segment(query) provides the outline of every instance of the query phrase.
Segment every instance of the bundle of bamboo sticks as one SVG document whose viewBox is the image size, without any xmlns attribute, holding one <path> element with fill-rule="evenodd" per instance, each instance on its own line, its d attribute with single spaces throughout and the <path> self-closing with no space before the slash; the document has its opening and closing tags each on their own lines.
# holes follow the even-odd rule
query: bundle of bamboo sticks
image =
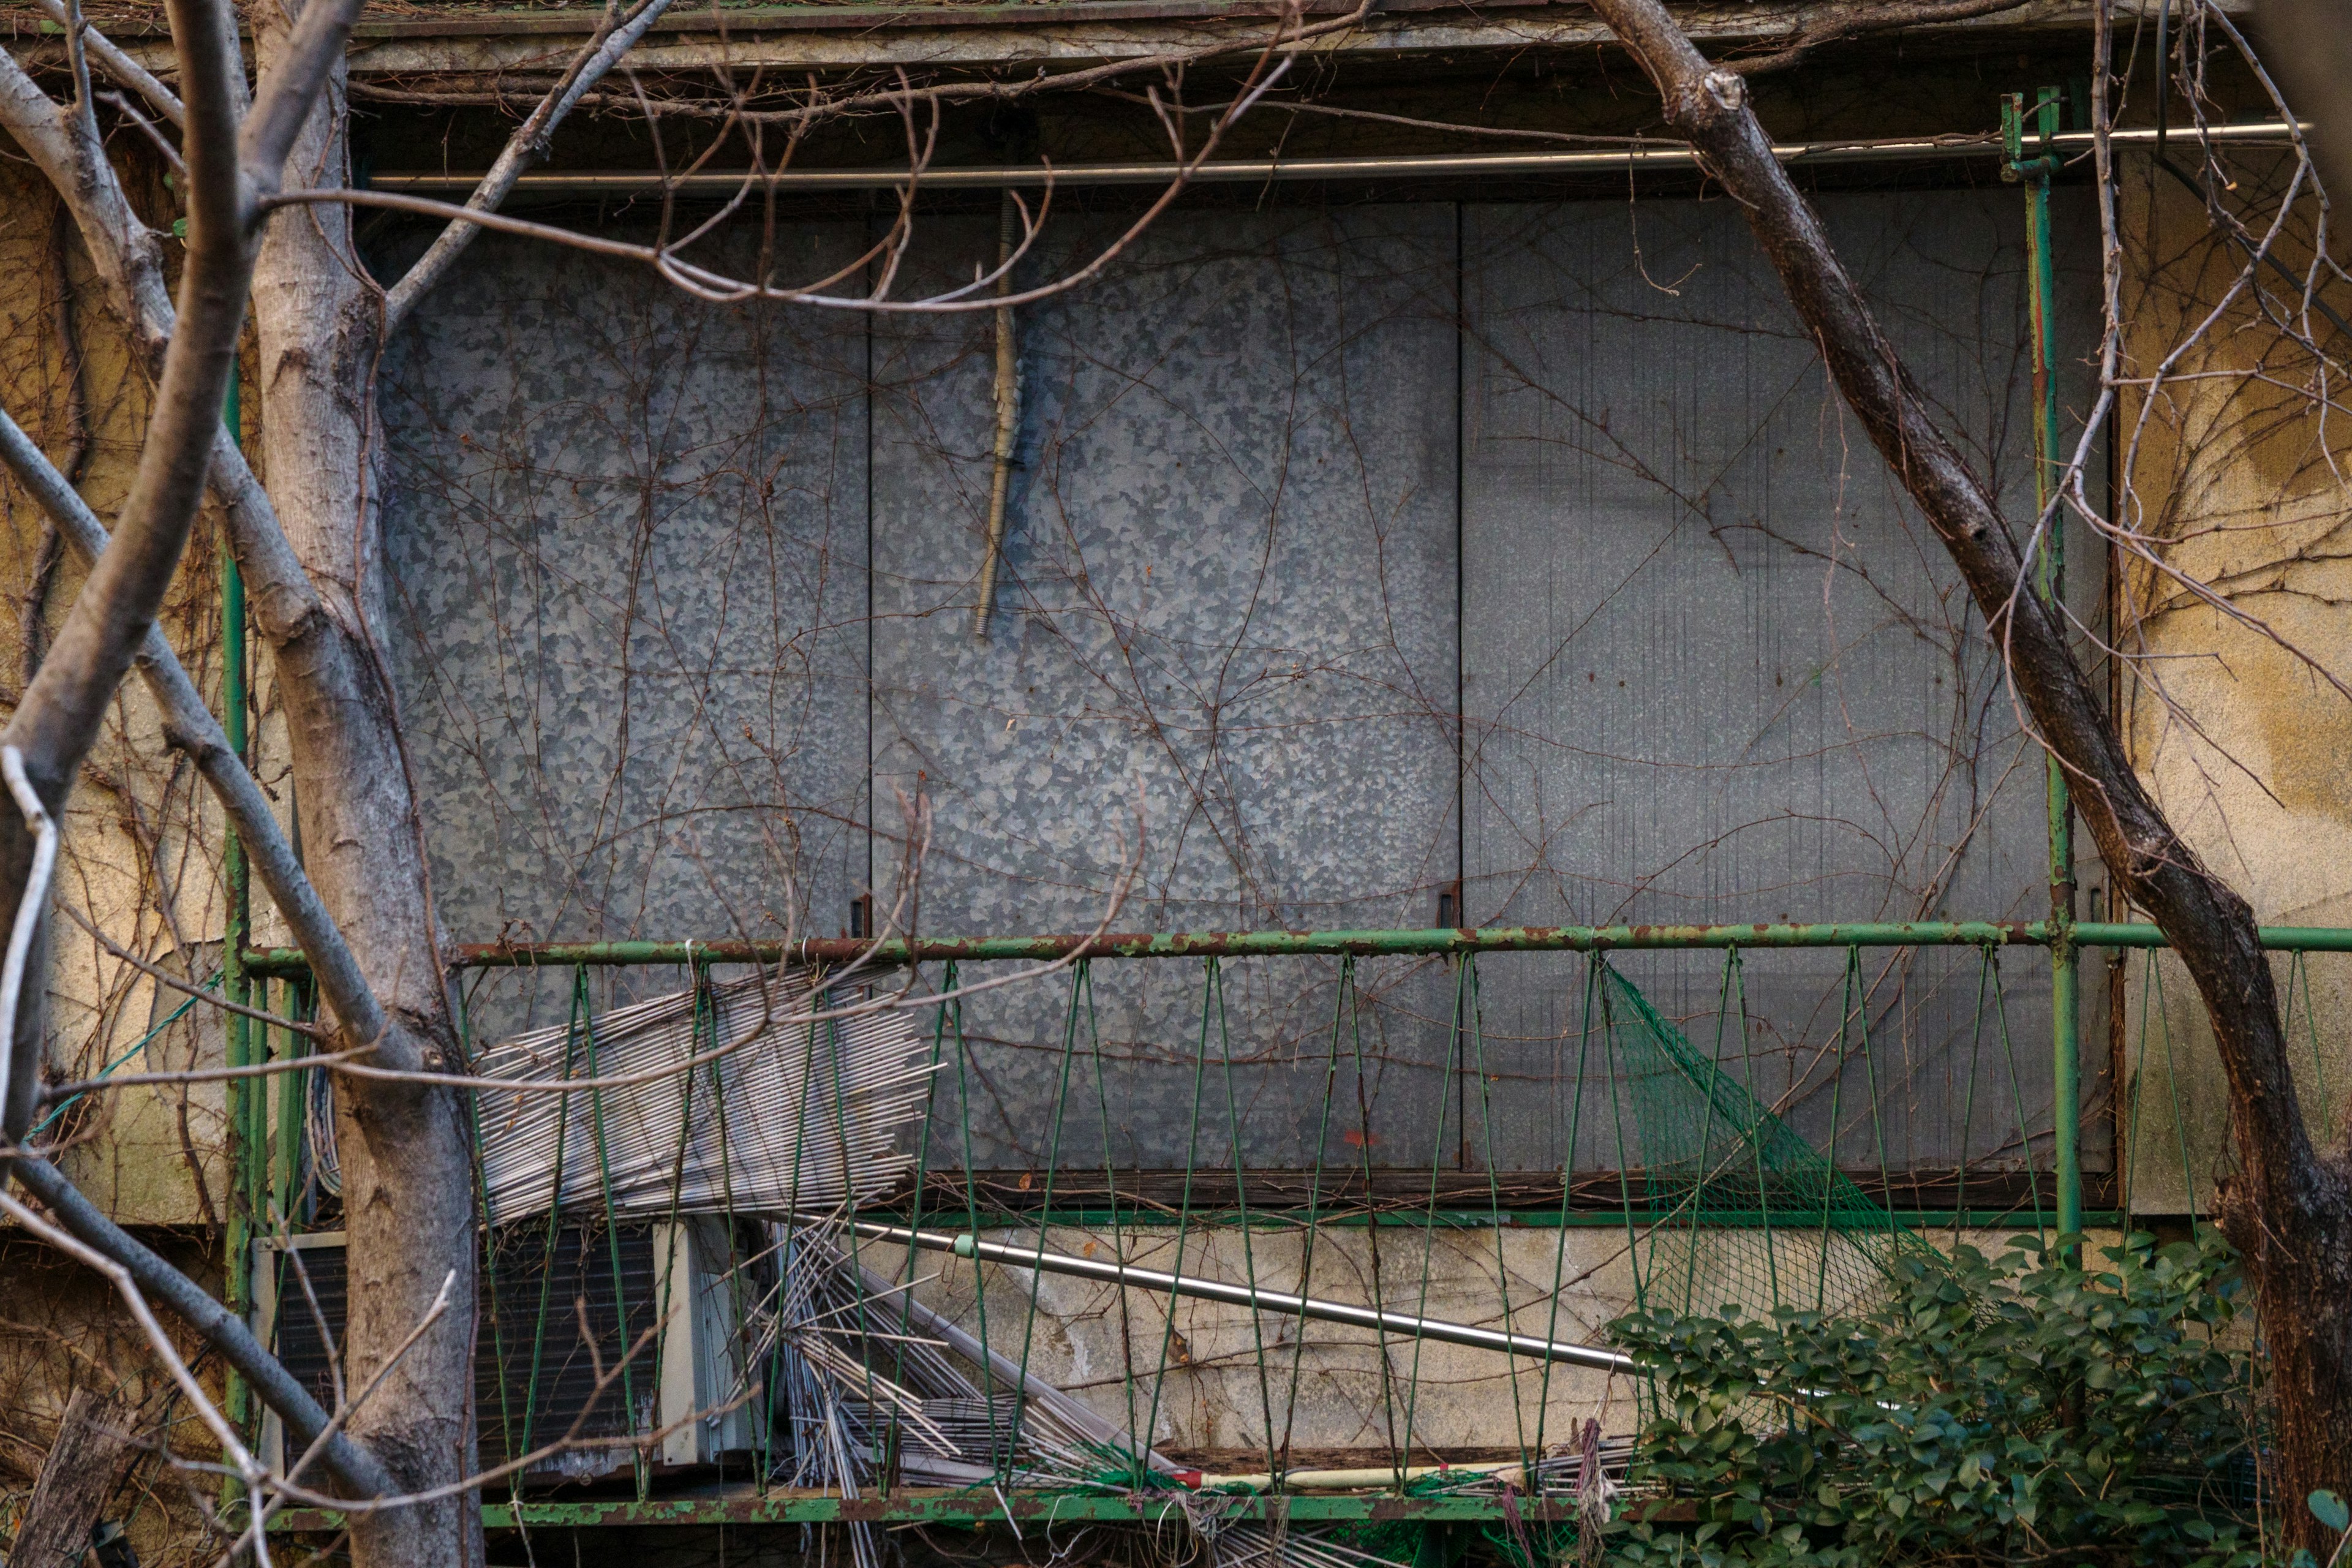
<svg viewBox="0 0 2352 1568">
<path fill-rule="evenodd" d="M 810 970 L 793 966 L 701 985 L 520 1036 L 488 1049 L 477 1064 L 478 1076 L 515 1081 L 518 1089 L 478 1090 L 485 1200 L 493 1224 L 560 1210 L 655 1216 L 688 1214 L 780 1215 L 873 1197 L 899 1182 L 914 1159 L 908 1131 L 923 1113 L 929 1074 L 919 1037 L 900 1010 L 821 1018 L 856 1001 L 827 990 Z M 551 1093 L 541 1085 L 593 1079 L 606 1087 Z"/>
</svg>

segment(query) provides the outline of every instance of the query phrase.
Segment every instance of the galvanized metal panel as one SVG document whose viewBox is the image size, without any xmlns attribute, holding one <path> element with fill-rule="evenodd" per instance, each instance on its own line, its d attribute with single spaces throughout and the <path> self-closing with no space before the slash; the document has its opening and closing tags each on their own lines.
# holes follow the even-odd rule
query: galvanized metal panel
<svg viewBox="0 0 2352 1568">
<path fill-rule="evenodd" d="M 879 800 L 920 790 L 938 813 L 923 883 L 922 922 L 940 931 L 1084 930 L 1102 918 L 1141 812 L 1148 833 L 1121 928 L 1426 923 L 1454 875 L 1454 361 L 1453 211 L 1430 205 L 1291 213 L 1171 215 L 1101 281 L 1022 310 L 1023 445 L 999 609 L 985 646 L 970 632 L 990 488 L 992 323 L 986 315 L 877 327 L 875 782 Z M 1248 1062 L 1225 1101 L 1221 1029 L 1203 1024 L 1203 978 L 1196 965 L 1108 965 L 1096 981 L 1102 1034 L 1114 1052 L 1111 1157 L 1122 1164 L 1183 1165 L 1202 1040 L 1214 1065 L 1202 1088 L 1202 1162 L 1230 1166 L 1236 1124 L 1245 1161 L 1296 1165 L 1311 1161 L 1328 1074 L 1332 967 L 1288 962 L 1226 965 L 1232 1053 Z M 1443 1050 L 1443 977 L 1381 965 L 1367 1089 L 1379 1109 L 1334 1157 L 1426 1164 Z M 1041 1163 L 1050 1142 L 1065 1014 L 1026 992 L 977 1000 L 967 1015 L 989 1081 L 974 1163 Z M 962 275 L 993 250 L 993 223 L 931 228 L 936 275 Z M 1118 234 L 1112 221 L 1066 221 L 1027 275 L 1046 278 Z M 1103 1137 L 1082 1067 L 1065 1157 L 1100 1168 Z M 1352 1036 L 1340 1093 L 1352 1101 Z"/>
<path fill-rule="evenodd" d="M 390 357 L 383 401 L 392 456 L 383 521 L 392 647 L 446 928 L 469 941 L 779 934 L 789 925 L 837 935 L 865 861 L 866 465 L 864 326 L 855 317 L 700 304 L 639 268 L 487 237 L 422 308 Z M 822 274 L 863 248 L 857 224 L 788 230 L 783 267 Z"/>
<path fill-rule="evenodd" d="M 1993 650 L 1946 555 L 1843 409 L 1736 206 L 1724 202 L 1472 206 L 1465 215 L 1468 334 L 1464 496 L 1468 910 L 1507 923 L 2036 917 L 2048 911 L 2042 758 L 2022 736 Z M 1840 953 L 1757 955 L 1744 966 L 1751 1043 L 1743 1053 L 1736 1017 L 1723 1047 L 1813 1137 L 1853 1163 L 1947 1165 L 1969 1157 L 2014 1162 L 2019 1112 L 1999 1039 L 1977 1033 L 1975 953 L 1866 954 L 1849 1005 Z M 1833 236 L 1938 412 L 2017 519 L 2032 517 L 2030 365 L 2020 201 L 2013 192 L 1927 191 L 1823 198 Z M 1558 1164 L 1574 1115 L 1583 992 L 1573 963 L 1528 958 L 1486 966 L 1494 1047 L 1552 1104 L 1518 1100 L 1504 1163 Z M 2003 973 L 2026 1121 L 2046 1129 L 2050 1089 L 2047 965 L 2011 956 Z M 1642 955 L 1614 962 L 1712 1050 L 1724 973 L 1718 956 Z M 1607 1167 L 1621 1157 L 1604 1096 L 1590 1084 L 1576 1163 Z M 2088 615 L 2099 602 L 2098 556 L 2078 539 L 2072 583 Z M 2069 321 L 2081 325 L 2087 278 L 2077 265 L 2066 278 Z M 2060 223 L 2080 260 L 2093 234 L 2073 211 Z"/>
<path fill-rule="evenodd" d="M 1516 921 L 2031 915 L 2042 908 L 2039 774 L 1940 553 L 1847 426 L 1736 214 L 1701 203 L 1470 207 L 1458 254 L 1451 205 L 1171 216 L 1102 281 L 1023 311 L 1024 411 L 1000 609 L 985 647 L 968 629 L 990 481 L 989 316 L 882 321 L 705 308 L 631 270 L 493 244 L 431 304 L 393 364 L 387 537 L 399 667 L 449 929 L 468 938 L 761 933 L 795 910 L 831 932 L 869 879 L 888 904 L 899 791 L 937 809 L 919 916 L 926 931 L 1083 929 L 1102 916 L 1140 801 L 1150 829 L 1121 927 L 1426 924 L 1460 868 L 1456 787 L 1468 794 L 1469 918 Z M 1482 1032 L 1456 1037 L 1451 981 L 1436 964 L 1367 964 L 1360 1098 L 1356 1016 L 1333 1028 L 1334 966 L 1276 960 L 1226 965 L 1222 1012 L 1193 966 L 1107 965 L 1090 999 L 1028 987 L 973 1000 L 975 1163 L 1042 1163 L 1066 1089 L 1063 1039 L 1103 1039 L 1115 1066 L 1094 1096 L 1085 1057 L 1068 1066 L 1066 1164 L 1311 1163 L 1554 1165 L 1578 1097 L 1578 977 L 1572 960 L 1489 959 Z M 1808 1089 L 1799 1124 L 1824 1138 L 1835 1099 L 1848 1163 L 2015 1157 L 2011 1053 L 2028 1121 L 2047 1114 L 2046 977 L 2021 953 L 2005 960 L 2011 1039 L 1976 1028 L 1976 956 L 1927 953 L 1864 975 L 1874 1053 L 1833 1074 L 1821 1055 L 1843 1013 L 1837 959 L 1759 955 L 1747 970 L 1759 1093 Z M 2012 499 L 2030 486 L 2018 215 L 2011 192 L 1835 198 L 1832 217 L 1927 384 Z M 1719 973 L 1711 959 L 1647 956 L 1623 965 L 1707 1046 Z M 917 270 L 960 277 L 993 250 L 993 223 L 937 220 Z M 1110 221 L 1063 218 L 1029 275 L 1045 277 L 1112 236 Z M 854 257 L 865 237 L 841 225 L 794 233 L 814 271 Z M 1456 600 L 1466 608 L 1468 741 L 1456 773 Z M 867 768 L 882 799 L 883 853 L 866 861 Z M 878 574 L 866 579 L 869 461 Z M 1459 258 L 1467 258 L 1467 331 L 1455 331 Z M 1609 1163 L 1588 1118 L 1579 1163 Z M 2078 547 L 2077 598 L 2099 593 Z"/>
</svg>

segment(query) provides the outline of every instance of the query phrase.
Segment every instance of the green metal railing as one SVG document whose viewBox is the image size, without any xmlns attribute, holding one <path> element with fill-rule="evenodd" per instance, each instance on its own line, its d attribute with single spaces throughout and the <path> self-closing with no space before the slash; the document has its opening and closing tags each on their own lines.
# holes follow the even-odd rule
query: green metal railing
<svg viewBox="0 0 2352 1568">
<path fill-rule="evenodd" d="M 1081 955 L 1118 959 L 1277 956 L 1460 956 L 1478 953 L 1748 949 L 2057 946 L 2062 928 L 2050 921 L 2017 922 L 1941 921 L 1444 928 L 1309 931 L 1286 930 L 966 937 L 686 942 L 621 941 L 598 942 L 469 945 L 457 949 L 450 962 L 456 969 L 548 968 L 802 963 L 835 966 L 861 960 L 884 966 L 929 962 L 1048 961 Z M 2155 949 L 2169 945 L 2158 928 L 2148 923 L 2078 921 L 2063 928 L 2075 948 Z M 2352 927 L 2265 926 L 2260 929 L 2263 947 L 2281 952 L 2352 952 Z M 299 948 L 248 950 L 244 966 L 252 974 L 293 977 L 309 973 Z"/>
</svg>

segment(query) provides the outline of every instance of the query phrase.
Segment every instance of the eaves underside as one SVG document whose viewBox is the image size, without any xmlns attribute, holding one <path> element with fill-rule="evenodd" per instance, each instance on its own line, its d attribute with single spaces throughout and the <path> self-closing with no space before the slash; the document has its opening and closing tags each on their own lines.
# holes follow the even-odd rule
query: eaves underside
<svg viewBox="0 0 2352 1568">
<path fill-rule="evenodd" d="M 1221 37 L 1260 38 L 1280 7 L 1265 0 L 1024 0 L 1011 4 L 679 5 L 632 55 L 639 69 L 753 68 L 828 70 L 878 65 L 980 68 L 1147 58 L 1215 44 Z M 486 6 L 372 8 L 356 27 L 350 65 L 362 77 L 472 76 L 559 69 L 592 29 L 602 6 L 582 4 L 522 9 Z M 1609 29 L 1582 0 L 1380 0 L 1374 14 L 1357 26 L 1305 40 L 1295 47 L 1338 57 L 1572 50 L 1610 43 Z M 1810 0 L 1676 6 L 1690 34 L 1704 45 L 1757 44 L 1788 35 L 1856 5 Z M 2095 13 L 2091 0 L 2027 0 L 2011 9 L 1914 28 L 1965 46 L 1999 36 L 2087 30 Z M 158 5 L 152 24 L 142 24 L 147 6 L 89 9 L 116 39 L 160 65 L 168 63 Z M 19 10 L 14 52 L 28 62 L 55 46 L 26 37 L 37 30 Z M 1355 7 L 1342 0 L 1308 0 L 1308 18 L 1341 16 Z M 2154 10 L 2158 0 L 2122 0 L 2121 11 Z M 2251 0 L 2224 0 L 2225 10 L 2249 10 Z"/>
</svg>

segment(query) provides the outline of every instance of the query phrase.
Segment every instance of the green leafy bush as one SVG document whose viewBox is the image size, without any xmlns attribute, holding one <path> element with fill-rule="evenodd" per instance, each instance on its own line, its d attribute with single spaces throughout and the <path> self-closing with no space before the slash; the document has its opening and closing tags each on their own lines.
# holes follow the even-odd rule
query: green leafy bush
<svg viewBox="0 0 2352 1568">
<path fill-rule="evenodd" d="M 1630 1478 L 1637 1493 L 1662 1494 L 1678 1508 L 1624 1508 L 1606 1543 L 1615 1563 L 1843 1568 L 1892 1563 L 2116 1563 L 2231 1568 L 2262 1561 L 2251 1496 L 2252 1371 L 2248 1355 L 2226 1347 L 2237 1285 L 2231 1258 L 2218 1239 L 2158 1247 L 2141 1236 L 2090 1270 L 2026 1237 L 1994 1262 L 1966 1247 L 1948 1262 L 1909 1260 L 1887 1304 L 1857 1318 L 1782 1310 L 1772 1321 L 1638 1311 L 1615 1324 L 1617 1338 L 1654 1374 L 1659 1417 L 1643 1435 Z"/>
</svg>

